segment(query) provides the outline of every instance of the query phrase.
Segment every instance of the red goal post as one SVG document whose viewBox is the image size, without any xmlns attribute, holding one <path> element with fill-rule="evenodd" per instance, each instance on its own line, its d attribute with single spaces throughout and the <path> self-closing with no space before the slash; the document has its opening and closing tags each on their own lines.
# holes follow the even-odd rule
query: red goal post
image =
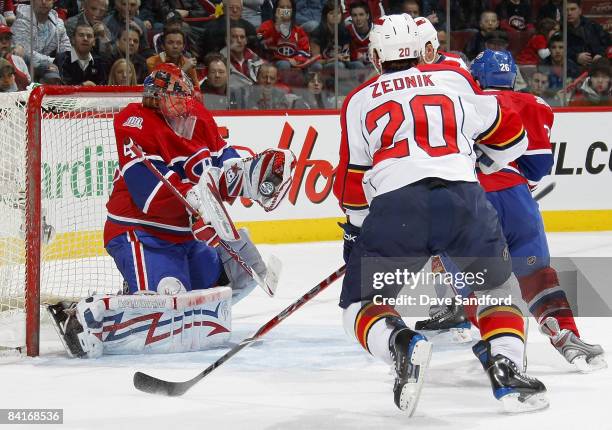
<svg viewBox="0 0 612 430">
<path fill-rule="evenodd" d="M 116 157 L 112 119 L 127 103 L 140 101 L 143 87 L 105 86 L 38 86 L 30 92 L 0 94 L 0 147 L 3 155 L 0 167 L 0 327 L 0 346 L 4 346 L 2 336 L 9 333 L 9 347 L 18 348 L 25 346 L 28 356 L 37 356 L 40 352 L 41 296 L 46 301 L 80 298 L 94 292 L 118 291 L 120 287 L 116 271 L 103 249 L 101 240 L 106 200 L 111 189 Z"/>
</svg>

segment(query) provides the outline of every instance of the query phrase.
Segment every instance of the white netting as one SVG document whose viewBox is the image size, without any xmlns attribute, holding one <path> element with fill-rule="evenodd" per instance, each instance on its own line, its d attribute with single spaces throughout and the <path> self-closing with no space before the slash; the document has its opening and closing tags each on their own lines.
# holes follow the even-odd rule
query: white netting
<svg viewBox="0 0 612 430">
<path fill-rule="evenodd" d="M 42 104 L 41 141 L 42 211 L 41 215 L 43 243 L 41 247 L 41 302 L 84 297 L 93 292 L 116 292 L 122 287 L 122 280 L 112 261 L 103 248 L 102 231 L 106 215 L 105 205 L 110 192 L 117 161 L 112 121 L 115 114 L 128 103 L 140 100 L 136 95 L 96 93 L 90 95 L 45 97 Z M 25 291 L 25 244 L 24 237 L 26 158 L 27 137 L 26 120 L 28 92 L 0 94 L 0 346 L 23 346 L 23 314 Z"/>
</svg>

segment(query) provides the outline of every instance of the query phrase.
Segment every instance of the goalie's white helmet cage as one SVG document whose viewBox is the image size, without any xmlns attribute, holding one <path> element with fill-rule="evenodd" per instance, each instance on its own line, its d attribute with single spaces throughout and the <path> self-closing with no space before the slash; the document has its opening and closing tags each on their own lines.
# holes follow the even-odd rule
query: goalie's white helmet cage
<svg viewBox="0 0 612 430">
<path fill-rule="evenodd" d="M 382 63 L 392 61 L 419 58 L 421 51 L 419 38 L 416 23 L 410 15 L 406 14 L 400 14 L 396 15 L 387 15 L 375 20 L 373 27 L 369 35 L 370 43 L 369 48 L 371 61 L 380 73 Z"/>
</svg>

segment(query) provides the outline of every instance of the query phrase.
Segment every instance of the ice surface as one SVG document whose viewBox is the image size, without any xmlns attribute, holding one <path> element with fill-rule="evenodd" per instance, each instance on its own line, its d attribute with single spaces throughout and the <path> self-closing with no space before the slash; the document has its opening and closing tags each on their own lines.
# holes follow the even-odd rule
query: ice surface
<svg viewBox="0 0 612 430">
<path fill-rule="evenodd" d="M 336 301 L 340 290 L 340 281 L 268 333 L 264 341 L 242 351 L 179 399 L 143 394 L 132 387 L 132 377 L 136 369 L 172 380 L 185 380 L 195 376 L 227 349 L 173 355 L 106 357 L 96 360 L 67 359 L 50 326 L 43 329 L 43 356 L 36 358 L 0 358 L 0 408 L 64 408 L 64 429 L 282 429 L 474 429 L 612 429 L 607 392 L 612 382 L 612 369 L 592 374 L 579 374 L 565 362 L 531 323 L 528 352 L 530 373 L 543 381 L 548 387 L 551 406 L 547 411 L 522 415 L 506 415 L 500 412 L 501 405 L 493 398 L 487 378 L 467 345 L 451 344 L 444 335 L 433 338 L 434 350 L 431 366 L 415 416 L 410 419 L 394 407 L 392 396 L 392 377 L 387 366 L 370 357 L 345 338 Z M 271 299 L 258 289 L 234 308 L 235 318 L 233 340 L 237 341 L 253 332 L 271 317 L 341 265 L 341 243 L 329 243 L 261 246 L 264 254 L 275 253 L 285 264 L 276 299 Z M 549 234 L 551 252 L 558 256 L 612 256 L 612 232 Z M 585 340 L 602 344 L 607 351 L 612 351 L 612 318 L 581 318 L 579 327 Z"/>
</svg>

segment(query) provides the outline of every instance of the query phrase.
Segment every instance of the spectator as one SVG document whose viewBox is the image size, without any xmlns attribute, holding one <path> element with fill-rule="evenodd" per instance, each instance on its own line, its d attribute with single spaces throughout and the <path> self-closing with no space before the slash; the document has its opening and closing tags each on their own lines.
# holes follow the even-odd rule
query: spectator
<svg viewBox="0 0 612 430">
<path fill-rule="evenodd" d="M 224 16 L 213 21 L 209 22 L 206 28 L 204 42 L 202 46 L 201 54 L 206 55 L 213 52 L 219 53 L 226 45 L 226 31 L 227 23 Z M 259 51 L 259 43 L 257 37 L 257 32 L 254 26 L 250 23 L 242 18 L 242 13 L 243 9 L 242 0 L 227 0 L 227 6 L 229 13 L 230 28 L 240 24 L 246 31 L 247 39 L 247 44 L 252 50 Z"/>
<path fill-rule="evenodd" d="M 482 0 L 450 0 L 451 24 L 451 31 L 470 29 L 478 29 L 481 15 L 484 9 Z M 443 0 L 437 10 L 438 24 L 438 28 L 445 28 L 446 20 L 446 12 L 445 3 Z M 423 13 L 427 15 L 432 13 L 430 8 L 427 6 L 428 0 L 424 0 Z"/>
<path fill-rule="evenodd" d="M 126 26 L 126 19 L 136 24 L 140 30 L 140 36 L 139 45 L 141 50 L 144 50 L 148 48 L 147 35 L 146 27 L 141 19 L 137 17 L 139 9 L 141 3 L 140 0 L 115 0 L 115 10 L 103 20 L 104 23 L 110 32 L 112 41 L 115 41 L 119 37 L 121 32 Z"/>
<path fill-rule="evenodd" d="M 263 22 L 257 31 L 259 37 L 262 42 L 264 53 L 269 61 L 274 61 L 278 69 L 286 70 L 292 67 L 296 67 L 300 68 L 308 65 L 312 62 L 309 39 L 305 31 L 300 27 L 295 24 L 295 18 L 296 12 L 294 0 L 277 0 L 273 8 L 274 19 Z"/>
<path fill-rule="evenodd" d="M 183 32 L 186 36 L 185 45 L 185 52 L 189 52 L 193 55 L 195 54 L 191 48 L 192 41 L 189 36 L 190 28 L 188 24 L 186 24 L 180 14 L 176 11 L 171 11 L 166 17 L 163 26 L 163 31 L 160 33 L 154 35 L 153 40 L 153 44 L 156 55 L 163 51 L 162 35 L 164 31 L 179 30 Z"/>
<path fill-rule="evenodd" d="M 538 20 L 545 18 L 551 18 L 557 22 L 561 22 L 562 16 L 563 0 L 549 0 L 545 5 L 541 6 L 538 12 Z"/>
<path fill-rule="evenodd" d="M 320 63 L 326 68 L 334 68 L 336 59 L 340 68 L 363 68 L 364 66 L 361 61 L 350 62 L 350 37 L 345 27 L 340 25 L 342 16 L 341 17 L 340 9 L 336 8 L 334 0 L 329 0 L 323 8 L 320 19 L 320 25 L 312 32 L 311 40 L 312 56 L 321 55 Z M 335 27 L 338 26 L 338 46 L 335 45 Z"/>
<path fill-rule="evenodd" d="M 498 29 L 499 25 L 499 21 L 496 13 L 492 11 L 488 10 L 483 12 L 480 17 L 480 31 L 470 41 L 466 49 L 466 53 L 469 59 L 473 59 L 477 55 L 485 49 L 485 37 L 491 32 Z"/>
<path fill-rule="evenodd" d="M 230 28 L 230 85 L 234 88 L 244 88 L 253 85 L 256 81 L 258 71 L 263 62 L 257 54 L 247 47 L 246 29 L 240 24 Z M 221 53 L 227 57 L 227 48 L 224 48 Z"/>
<path fill-rule="evenodd" d="M 548 48 L 548 41 L 559 29 L 559 24 L 554 20 L 550 18 L 543 18 L 537 22 L 536 33 L 530 39 L 525 47 L 520 52 L 517 56 L 517 63 L 521 65 L 536 65 L 550 56 L 550 51 Z"/>
<path fill-rule="evenodd" d="M 361 62 L 365 66 L 370 64 L 369 55 L 369 33 L 372 27 L 369 11 L 367 4 L 363 2 L 353 2 L 350 7 L 351 22 L 348 24 L 347 29 L 351 38 L 349 47 L 350 51 L 350 58 L 351 62 Z"/>
<path fill-rule="evenodd" d="M 609 59 L 602 57 L 593 61 L 590 70 L 588 78 L 584 80 L 570 101 L 570 105 L 576 106 L 611 105 L 611 73 Z"/>
<path fill-rule="evenodd" d="M 15 70 L 12 64 L 7 60 L 3 58 L 0 58 L 0 92 L 12 92 L 19 91 L 15 82 Z"/>
<path fill-rule="evenodd" d="M 334 96 L 324 89 L 324 81 L 321 72 L 316 72 L 310 72 L 306 74 L 306 88 L 300 92 L 301 96 L 295 103 L 295 108 L 310 109 L 332 109 L 336 107 Z"/>
<path fill-rule="evenodd" d="M 206 70 L 206 75 L 201 84 L 200 85 L 200 91 L 204 94 L 226 95 L 227 91 L 228 78 L 226 64 L 226 60 L 219 54 L 213 53 L 206 56 L 204 62 Z"/>
<path fill-rule="evenodd" d="M 531 23 L 531 9 L 528 0 L 502 0 L 502 2 L 497 5 L 496 10 L 497 15 L 500 20 L 500 28 L 506 31 L 523 31 L 532 29 L 533 25 Z"/>
<path fill-rule="evenodd" d="M 162 41 L 164 49 L 161 53 L 148 58 L 146 62 L 149 73 L 151 73 L 155 67 L 161 63 L 173 63 L 180 67 L 189 77 L 194 85 L 197 85 L 198 81 L 197 75 L 195 67 L 197 63 L 195 58 L 183 55 L 185 43 L 185 35 L 179 30 L 170 30 L 164 32 Z"/>
<path fill-rule="evenodd" d="M 421 16 L 419 1 L 415 0 L 403 0 L 400 4 L 400 8 L 398 13 L 406 13 L 410 15 L 413 19 Z"/>
<path fill-rule="evenodd" d="M 99 53 L 104 51 L 105 49 L 103 45 L 111 42 L 112 37 L 110 31 L 102 21 L 107 12 L 108 6 L 108 0 L 83 0 L 83 10 L 77 15 L 70 17 L 65 23 L 66 31 L 69 37 L 72 37 L 77 25 L 82 24 L 87 24 L 92 26 L 96 40 L 96 46 L 94 52 Z"/>
<path fill-rule="evenodd" d="M 581 73 L 581 69 L 578 64 L 566 56 L 563 41 L 563 36 L 559 33 L 555 33 L 549 40 L 549 48 L 551 55 L 541 63 L 551 67 L 558 79 L 549 80 L 549 85 L 551 89 L 559 89 L 563 87 L 562 75 L 564 62 L 567 61 L 567 74 L 569 78 L 577 78 Z"/>
<path fill-rule="evenodd" d="M 76 16 L 80 12 L 81 6 L 81 0 L 55 0 L 54 10 L 58 13 L 59 18 L 60 18 L 65 22 L 70 17 Z M 16 3 L 27 3 L 27 1 L 21 0 L 17 0 Z M 71 37 L 71 32 L 68 32 L 69 37 Z M 74 31 L 74 28 L 71 30 Z"/>
<path fill-rule="evenodd" d="M 32 6 L 26 5 L 18 5 L 16 13 L 16 19 L 12 27 L 12 31 L 15 36 L 15 45 L 28 55 L 30 51 L 30 27 L 34 26 L 34 42 L 32 59 L 26 57 L 26 61 L 31 61 L 34 67 L 34 81 L 44 80 L 46 73 L 51 75 L 47 78 L 54 81 L 58 78 L 57 68 L 53 63 L 55 56 L 60 53 L 70 51 L 71 47 L 63 21 L 58 18 L 56 11 L 52 10 L 53 0 L 32 0 Z M 34 23 L 30 21 L 31 6 L 32 7 Z"/>
<path fill-rule="evenodd" d="M 322 11 L 327 0 L 295 0 L 296 16 L 296 24 L 300 26 L 305 31 L 310 34 L 318 27 L 321 22 Z"/>
<path fill-rule="evenodd" d="M 129 59 L 133 64 L 135 68 L 137 82 L 141 84 L 149 73 L 145 59 L 139 52 L 140 28 L 135 24 L 131 22 L 129 29 L 124 28 L 121 32 L 119 37 L 115 43 L 111 45 L 109 50 L 103 53 L 106 64 L 114 64 L 118 59 L 123 58 L 129 55 Z"/>
<path fill-rule="evenodd" d="M 582 16 L 581 1 L 577 0 L 567 1 L 567 24 L 568 22 L 567 37 L 568 44 L 567 51 L 568 60 L 572 60 L 584 68 L 590 66 L 593 61 L 605 55 L 606 50 L 611 43 L 610 35 L 597 23 Z"/>
<path fill-rule="evenodd" d="M 14 4 L 12 0 L 6 0 L 0 3 L 0 14 L 4 19 L 7 26 L 11 26 L 15 20 L 15 14 L 14 12 L 15 8 Z"/>
<path fill-rule="evenodd" d="M 12 38 L 13 34 L 8 26 L 4 25 L 0 25 L 0 58 L 6 59 L 13 67 L 13 71 L 14 77 L 18 90 L 25 90 L 31 81 L 27 65 L 22 57 L 15 54 L 15 50 L 12 43 Z"/>
<path fill-rule="evenodd" d="M 438 30 L 437 33 L 438 40 L 440 45 L 439 50 L 444 51 L 448 51 L 447 36 L 447 34 L 445 30 Z"/>
<path fill-rule="evenodd" d="M 283 89 L 276 86 L 278 79 L 278 69 L 272 64 L 267 63 L 262 65 L 259 69 L 257 77 L 257 83 L 251 87 L 249 92 L 246 106 L 250 109 L 257 109 L 261 110 L 272 109 L 288 109 L 290 106 L 286 96 L 287 92 Z"/>
<path fill-rule="evenodd" d="M 542 98 L 546 100 L 553 96 L 549 90 L 549 83 L 547 74 L 542 71 L 536 70 L 531 76 L 528 80 L 528 87 L 521 91 L 526 92 Z"/>
<path fill-rule="evenodd" d="M 92 52 L 95 42 L 94 29 L 88 24 L 78 24 L 72 37 L 72 46 L 71 50 L 60 54 L 54 59 L 57 66 L 61 77 L 64 84 L 71 85 L 82 85 L 89 86 L 106 84 L 107 80 L 107 70 L 106 65 L 99 56 L 93 56 Z"/>
<path fill-rule="evenodd" d="M 228 84 L 228 77 L 226 65 L 226 59 L 221 55 L 217 53 L 212 53 L 205 56 L 204 63 L 206 70 L 206 75 L 200 85 L 200 91 L 206 95 L 204 99 L 206 107 L 213 110 L 228 109 L 235 109 L 242 107 L 243 101 L 238 99 L 237 92 L 230 88 L 230 98 L 229 103 L 227 98 Z"/>
<path fill-rule="evenodd" d="M 109 73 L 108 85 L 128 85 L 132 86 L 137 84 L 136 72 L 134 66 L 131 62 L 124 59 L 125 58 L 121 58 L 116 60 L 112 66 Z"/>
</svg>

